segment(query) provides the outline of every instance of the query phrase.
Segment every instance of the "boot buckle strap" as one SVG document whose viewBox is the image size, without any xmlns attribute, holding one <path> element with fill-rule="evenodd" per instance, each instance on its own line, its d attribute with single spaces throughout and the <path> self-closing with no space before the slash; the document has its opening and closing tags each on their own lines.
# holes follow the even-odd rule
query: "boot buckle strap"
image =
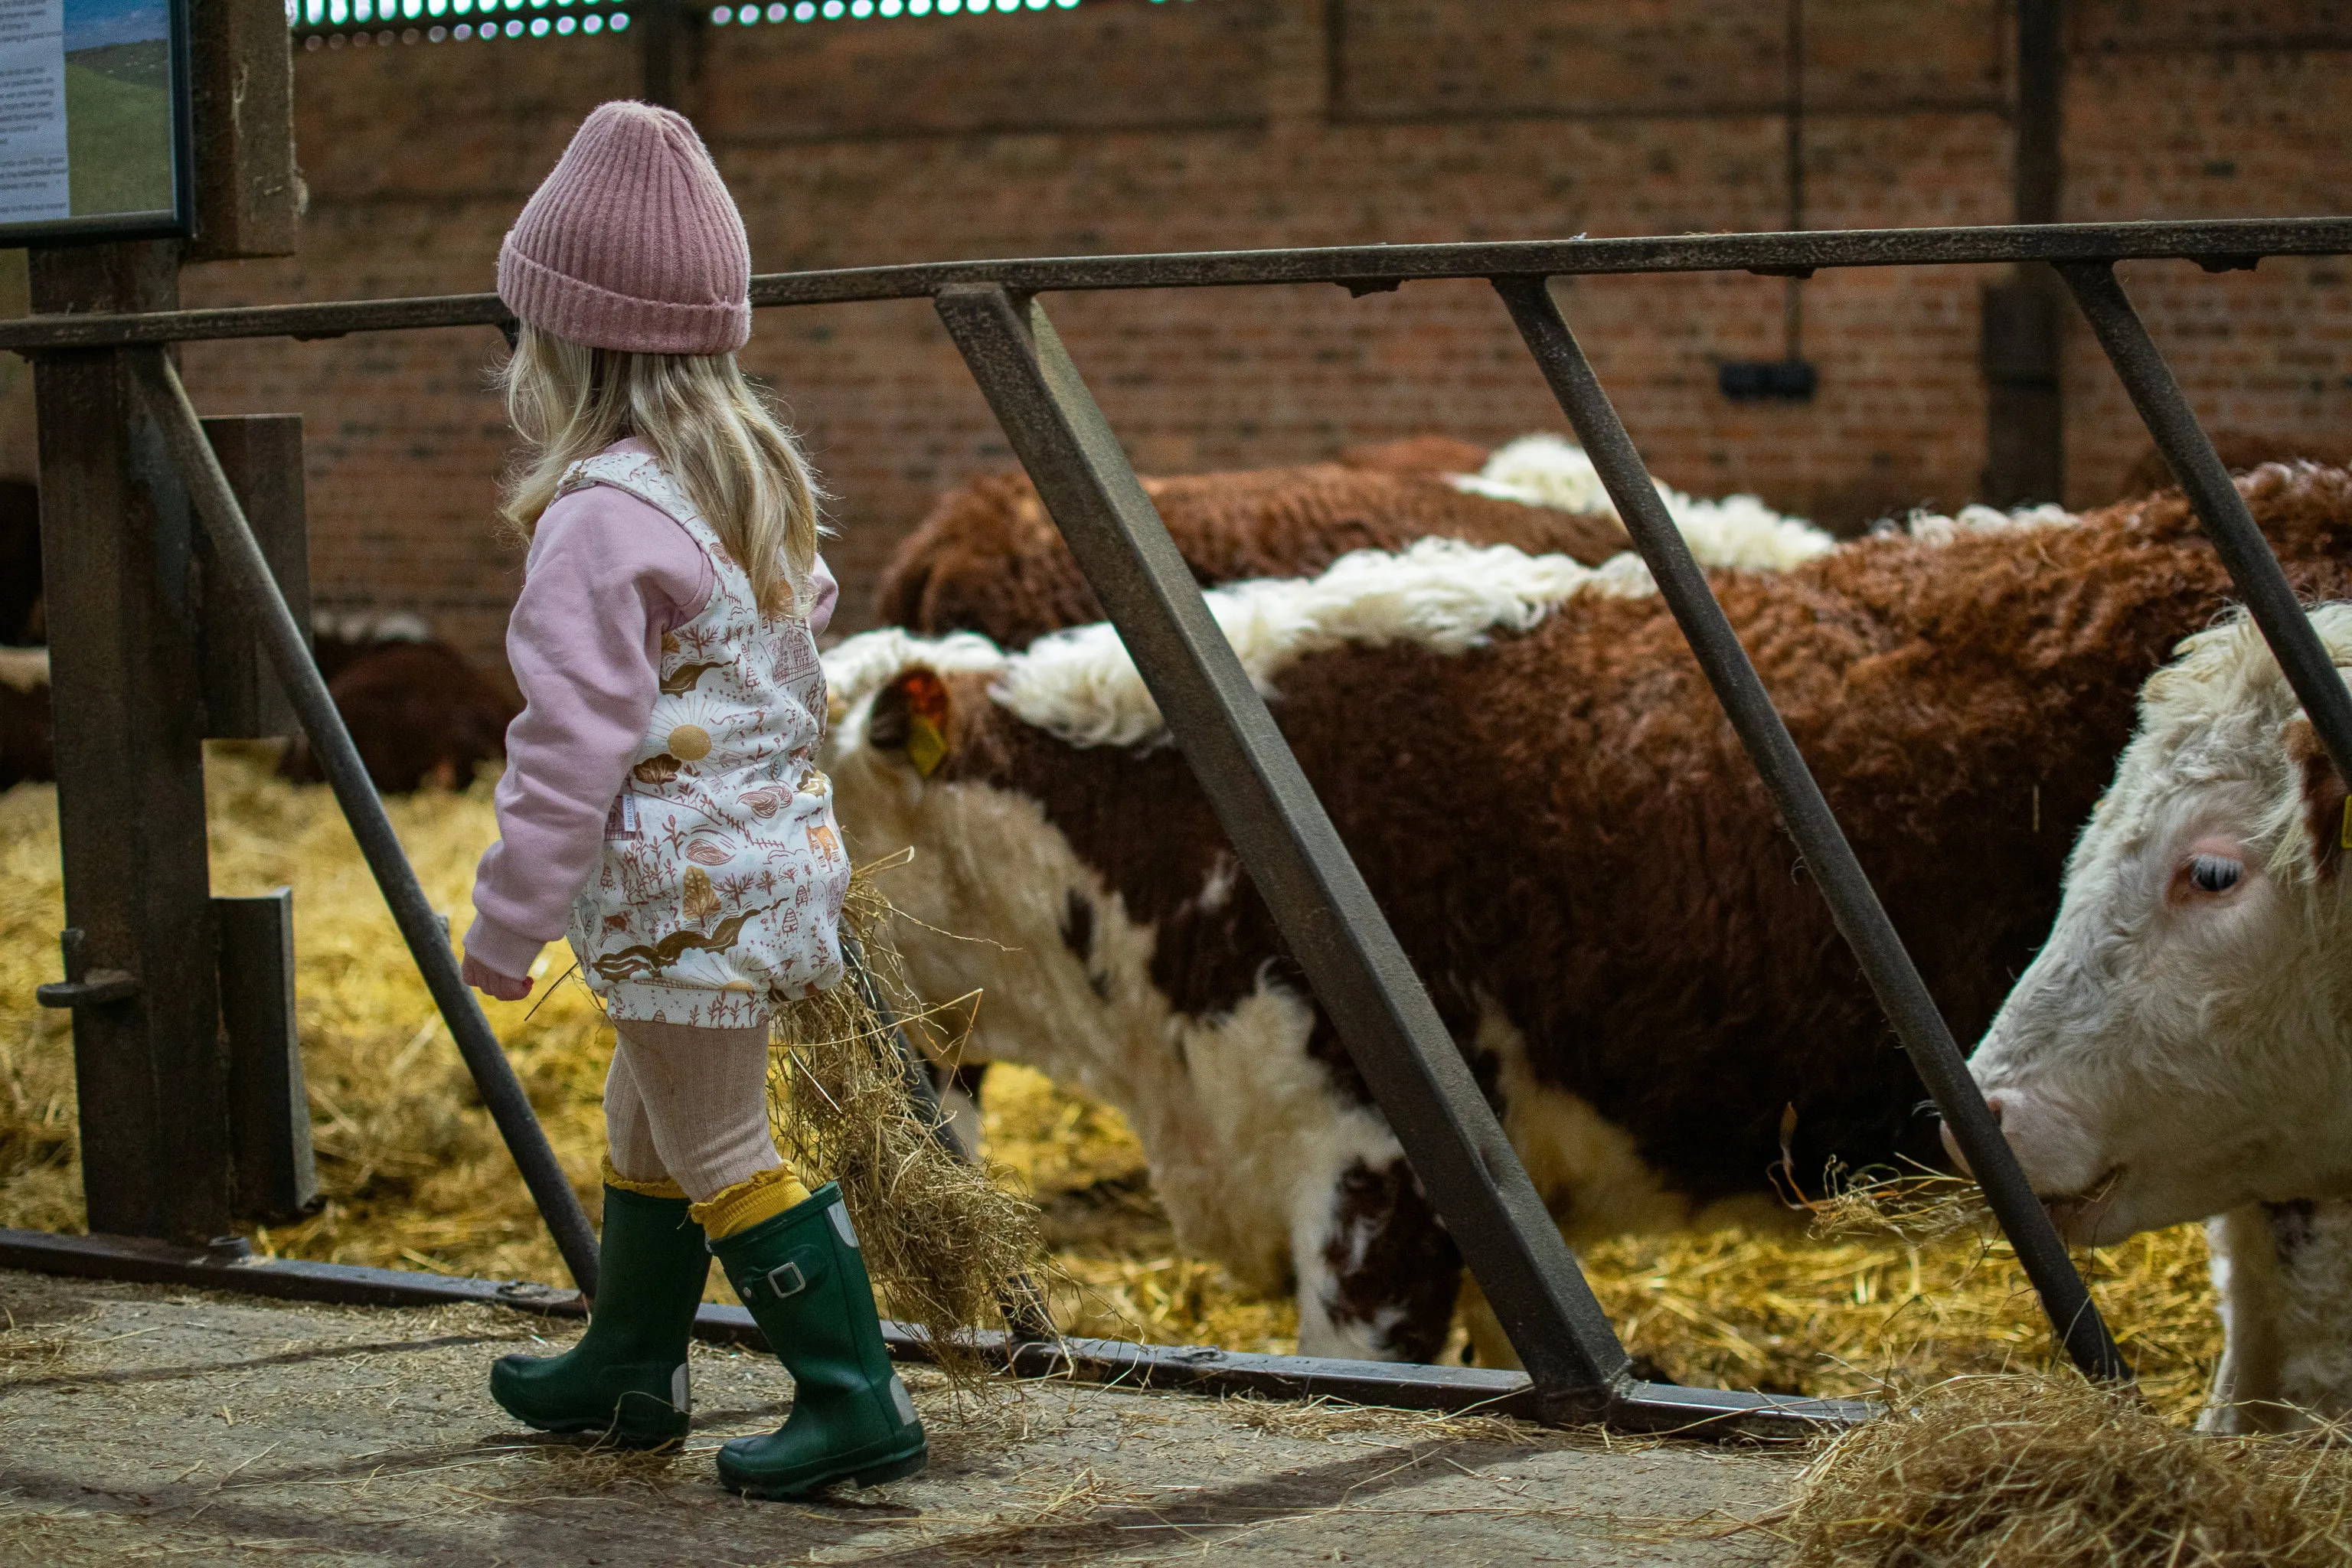
<svg viewBox="0 0 2352 1568">
<path fill-rule="evenodd" d="M 806 1277 L 797 1263 L 788 1261 L 759 1277 L 771 1294 L 778 1300 L 786 1300 L 808 1288 Z"/>
</svg>

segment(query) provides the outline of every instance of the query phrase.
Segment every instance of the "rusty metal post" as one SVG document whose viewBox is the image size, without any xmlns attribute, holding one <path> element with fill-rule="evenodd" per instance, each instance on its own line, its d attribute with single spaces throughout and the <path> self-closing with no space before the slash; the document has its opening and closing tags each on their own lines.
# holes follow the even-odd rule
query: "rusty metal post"
<svg viewBox="0 0 2352 1568">
<path fill-rule="evenodd" d="M 291 37 L 283 0 L 198 0 L 189 7 L 193 138 L 195 152 L 194 226 L 187 258 L 196 261 L 290 255 L 296 248 L 300 192 L 293 149 Z"/>
<path fill-rule="evenodd" d="M 290 888 L 257 896 L 215 898 L 224 1034 L 227 1043 L 237 1216 L 273 1224 L 289 1222 L 314 1211 L 320 1200 L 306 1083 L 295 1019 L 295 963 Z"/>
<path fill-rule="evenodd" d="M 45 354 L 35 361 L 44 561 L 66 908 L 67 981 L 42 992 L 46 1005 L 72 1006 L 87 1224 L 93 1230 L 203 1243 L 229 1228 L 232 1164 L 205 828 L 194 556 L 190 503 L 119 353 L 102 350 Z M 178 243 L 143 242 L 34 251 L 30 260 L 34 308 L 46 312 L 172 309 L 177 302 Z"/>
<path fill-rule="evenodd" d="M 247 514 L 282 594 L 299 626 L 309 626 L 310 616 L 301 417 L 298 415 L 212 416 L 203 421 L 205 432 Z M 292 737 L 299 730 L 293 710 L 269 664 L 258 617 L 231 586 L 231 579 L 208 534 L 198 529 L 195 538 L 200 583 L 205 735 L 213 739 Z"/>
<path fill-rule="evenodd" d="M 170 361 L 160 352 L 134 351 L 122 358 L 156 431 L 163 460 L 175 464 L 229 584 L 257 622 L 279 685 L 292 704 L 422 976 L 554 1242 L 583 1292 L 593 1296 L 598 1259 L 596 1237 L 479 1005 L 461 977 L 444 920 L 434 910 L 410 865 L 311 655 L 307 630 L 298 626 L 272 575 L 267 557 Z"/>
</svg>

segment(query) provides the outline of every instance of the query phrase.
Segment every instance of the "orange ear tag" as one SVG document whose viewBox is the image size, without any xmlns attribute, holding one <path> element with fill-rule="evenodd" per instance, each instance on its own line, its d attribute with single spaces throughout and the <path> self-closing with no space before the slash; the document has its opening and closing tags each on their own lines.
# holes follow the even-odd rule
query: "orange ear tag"
<svg viewBox="0 0 2352 1568">
<path fill-rule="evenodd" d="M 947 730 L 950 699 L 946 685 L 932 669 L 918 667 L 902 677 L 897 684 L 907 702 L 908 728 L 906 748 L 908 758 L 921 777 L 929 777 L 947 758 L 950 751 Z"/>
</svg>

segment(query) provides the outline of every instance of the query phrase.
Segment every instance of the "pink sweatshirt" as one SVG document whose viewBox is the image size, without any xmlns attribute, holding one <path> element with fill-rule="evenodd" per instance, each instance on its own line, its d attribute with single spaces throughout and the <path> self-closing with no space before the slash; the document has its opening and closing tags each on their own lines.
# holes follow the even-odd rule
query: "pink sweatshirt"
<svg viewBox="0 0 2352 1568">
<path fill-rule="evenodd" d="M 482 857 L 473 894 L 477 918 L 465 941 L 466 953 L 502 974 L 523 977 L 545 943 L 564 934 L 572 900 L 598 868 L 608 816 L 656 701 L 661 637 L 701 613 L 713 586 L 713 569 L 700 547 L 667 514 L 623 491 L 598 484 L 559 498 L 543 514 L 528 553 L 523 587 L 510 617 L 506 651 L 527 705 L 507 731 L 508 767 L 494 795 L 501 837 Z M 838 595 L 836 584 L 821 559 L 815 566 L 812 634 L 824 630 Z M 632 438 L 614 449 L 648 450 Z"/>
</svg>

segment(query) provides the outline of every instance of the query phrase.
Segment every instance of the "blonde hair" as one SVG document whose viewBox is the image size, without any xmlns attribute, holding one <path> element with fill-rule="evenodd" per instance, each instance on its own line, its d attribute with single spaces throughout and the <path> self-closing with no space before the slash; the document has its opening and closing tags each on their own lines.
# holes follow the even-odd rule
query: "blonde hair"
<svg viewBox="0 0 2352 1568">
<path fill-rule="evenodd" d="M 570 466 L 631 435 L 646 440 L 750 580 L 763 614 L 803 613 L 818 547 L 820 491 L 795 439 L 760 391 L 745 378 L 734 356 L 651 353 L 593 348 L 524 323 L 514 352 L 498 378 L 511 422 L 527 445 L 525 454 L 504 485 L 501 513 L 528 540 Z"/>
</svg>

